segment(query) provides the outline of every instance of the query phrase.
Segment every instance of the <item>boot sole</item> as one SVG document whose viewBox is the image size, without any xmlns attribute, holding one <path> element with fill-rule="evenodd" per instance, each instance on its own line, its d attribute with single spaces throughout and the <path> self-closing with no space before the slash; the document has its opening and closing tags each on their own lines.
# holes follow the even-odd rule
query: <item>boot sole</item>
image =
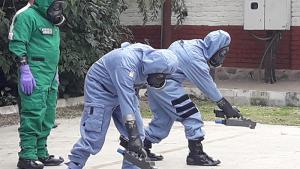
<svg viewBox="0 0 300 169">
<path fill-rule="evenodd" d="M 27 169 L 29 168 L 25 168 L 23 167 L 17 166 L 18 169 Z"/>
<path fill-rule="evenodd" d="M 29 169 L 24 167 L 23 167 L 19 164 L 17 164 L 17 168 L 20 169 Z M 44 168 L 44 167 L 43 166 L 43 168 Z"/>
<path fill-rule="evenodd" d="M 187 163 L 187 165 L 200 166 L 217 166 L 219 164 L 221 163 L 213 164 L 203 164 L 191 163 Z"/>
<path fill-rule="evenodd" d="M 163 159 L 164 158 L 157 159 L 159 158 L 153 158 L 147 157 L 151 160 L 149 161 L 162 161 Z"/>
<path fill-rule="evenodd" d="M 188 159 L 187 161 L 187 165 L 201 166 L 216 166 L 220 164 L 222 162 L 217 162 L 210 164 L 197 163 L 189 161 Z"/>
<path fill-rule="evenodd" d="M 61 163 L 54 163 L 50 164 L 52 163 L 46 164 L 48 163 L 43 163 L 45 167 L 46 166 L 58 166 L 64 162 L 59 162 Z"/>
</svg>

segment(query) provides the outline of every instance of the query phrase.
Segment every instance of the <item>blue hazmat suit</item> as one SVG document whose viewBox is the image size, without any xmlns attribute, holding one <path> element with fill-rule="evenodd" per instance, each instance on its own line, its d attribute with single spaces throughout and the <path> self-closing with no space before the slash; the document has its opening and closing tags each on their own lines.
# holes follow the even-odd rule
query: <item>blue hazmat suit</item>
<svg viewBox="0 0 300 169">
<path fill-rule="evenodd" d="M 105 55 L 92 65 L 86 76 L 84 90 L 84 108 L 80 125 L 80 129 L 81 137 L 73 147 L 69 156 L 70 161 L 68 165 L 70 169 L 81 169 L 85 164 L 89 156 L 92 154 L 94 155 L 100 151 L 103 145 L 110 121 L 112 116 L 115 124 L 121 135 L 128 137 L 127 131 L 124 124 L 126 116 L 129 114 L 134 114 L 141 139 L 143 140 L 145 136 L 142 119 L 139 108 L 139 101 L 136 95 L 134 86 L 145 84 L 148 74 L 157 73 L 171 74 L 177 69 L 178 63 L 177 58 L 173 52 L 167 49 L 159 49 L 157 50 L 147 45 L 138 43 L 134 44 L 127 43 L 122 43 L 121 47 L 110 52 Z M 139 168 L 124 160 L 122 168 L 125 169 L 136 169 Z"/>
<path fill-rule="evenodd" d="M 174 122 L 174 121 L 178 121 L 182 123 L 185 129 L 185 135 L 188 140 L 197 140 L 205 135 L 203 128 L 203 123 L 200 112 L 186 93 L 182 84 L 184 80 L 189 80 L 201 90 L 207 97 L 216 102 L 222 99 L 222 96 L 211 76 L 209 73 L 210 69 L 208 62 L 211 57 L 221 48 L 229 45 L 231 40 L 230 36 L 227 32 L 220 30 L 209 33 L 204 39 L 184 40 L 179 40 L 172 43 L 169 48 L 171 50 L 176 54 L 179 62 L 179 66 L 175 73 L 167 77 L 167 81 L 165 87 L 161 90 L 156 89 L 149 87 L 147 90 L 149 105 L 153 114 L 153 118 L 145 130 L 146 139 L 153 143 L 158 143 L 163 139 L 167 137 Z"/>
</svg>

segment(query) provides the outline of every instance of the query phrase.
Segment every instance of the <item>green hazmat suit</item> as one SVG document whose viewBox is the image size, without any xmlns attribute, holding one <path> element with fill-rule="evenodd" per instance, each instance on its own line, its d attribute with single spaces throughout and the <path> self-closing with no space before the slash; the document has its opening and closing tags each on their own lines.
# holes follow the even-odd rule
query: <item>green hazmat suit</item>
<svg viewBox="0 0 300 169">
<path fill-rule="evenodd" d="M 18 153 L 20 158 L 35 160 L 39 158 L 45 158 L 49 156 L 47 149 L 47 138 L 54 125 L 56 110 L 57 96 L 58 90 L 57 69 L 60 53 L 59 49 L 60 41 L 60 35 L 59 28 L 46 19 L 46 13 L 48 8 L 54 0 L 35 0 L 33 5 L 19 12 L 11 26 L 9 49 L 17 57 L 22 57 L 26 56 L 28 59 L 28 64 L 36 82 L 36 86 L 32 94 L 28 96 L 23 93 L 20 86 L 18 86 L 20 99 L 19 107 L 20 113 L 20 126 L 18 130 L 19 131 L 21 151 Z"/>
</svg>

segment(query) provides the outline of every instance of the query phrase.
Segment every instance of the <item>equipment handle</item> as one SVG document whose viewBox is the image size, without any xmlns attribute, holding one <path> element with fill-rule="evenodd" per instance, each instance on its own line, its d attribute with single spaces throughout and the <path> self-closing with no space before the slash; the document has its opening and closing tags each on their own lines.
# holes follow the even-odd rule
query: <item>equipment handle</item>
<svg viewBox="0 0 300 169">
<path fill-rule="evenodd" d="M 124 155 L 125 150 L 118 148 L 117 151 L 119 153 L 123 155 Z"/>
<path fill-rule="evenodd" d="M 215 120 L 215 123 L 218 124 L 225 124 L 226 122 L 227 121 L 220 119 Z"/>
</svg>

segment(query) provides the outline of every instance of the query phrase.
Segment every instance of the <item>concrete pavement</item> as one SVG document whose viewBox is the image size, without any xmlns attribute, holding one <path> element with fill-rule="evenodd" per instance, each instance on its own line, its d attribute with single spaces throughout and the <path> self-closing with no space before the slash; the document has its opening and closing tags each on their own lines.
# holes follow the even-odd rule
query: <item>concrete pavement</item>
<svg viewBox="0 0 300 169">
<path fill-rule="evenodd" d="M 252 130 L 248 128 L 240 127 L 230 127 L 222 125 L 218 125 L 211 122 L 205 122 L 206 138 L 204 142 L 204 149 L 209 155 L 222 161 L 221 165 L 217 167 L 210 167 L 188 166 L 185 163 L 185 159 L 188 152 L 187 145 L 187 141 L 184 135 L 184 129 L 180 123 L 175 123 L 168 138 L 153 147 L 153 151 L 163 154 L 165 158 L 162 162 L 157 162 L 156 165 L 159 169 L 191 169 L 195 168 L 210 169 L 214 168 L 223 169 L 295 169 L 300 167 L 300 127 L 290 126 L 264 125 L 258 124 L 256 129 Z M 57 121 L 61 124 L 57 128 L 53 130 L 49 140 L 49 148 L 51 153 L 63 156 L 67 161 L 67 156 L 72 146 L 79 137 L 79 124 L 80 118 L 74 119 L 60 119 Z M 85 168 L 88 169 L 117 169 L 121 167 L 122 156 L 115 151 L 119 148 L 118 141 L 119 135 L 112 122 L 106 137 L 106 141 L 101 152 L 94 156 L 90 157 Z M 17 153 L 19 151 L 17 126 L 1 127 L 0 130 L 1 135 L 0 144 L 0 169 L 16 169 Z M 67 168 L 63 165 L 56 167 L 44 167 L 47 169 L 60 169 Z M 150 120 L 146 119 L 145 124 Z"/>
</svg>

